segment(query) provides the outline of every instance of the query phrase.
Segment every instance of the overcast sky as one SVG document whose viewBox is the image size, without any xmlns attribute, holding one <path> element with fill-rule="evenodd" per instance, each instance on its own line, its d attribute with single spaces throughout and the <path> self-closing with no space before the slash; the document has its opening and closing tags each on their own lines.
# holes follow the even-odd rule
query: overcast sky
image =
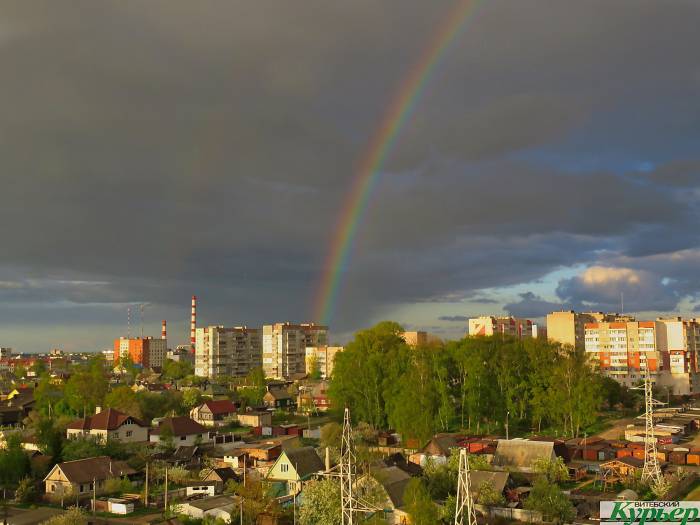
<svg viewBox="0 0 700 525">
<path fill-rule="evenodd" d="M 169 321 L 171 344 L 186 342 L 190 295 L 200 296 L 200 324 L 258 325 L 268 321 L 308 321 L 340 208 L 353 184 L 354 170 L 386 107 L 453 3 L 446 0 L 87 1 L 16 1 L 0 5 L 0 345 L 27 351 L 104 349 L 126 332 L 127 304 L 145 303 L 144 332 L 157 336 L 161 318 Z M 697 204 L 700 193 L 700 3 L 696 0 L 491 0 L 480 3 L 454 45 L 443 57 L 388 160 L 361 226 L 331 327 L 334 341 L 383 318 L 450 337 L 462 333 L 469 315 L 506 312 L 536 318 L 561 307 L 619 310 L 622 291 L 627 312 L 692 314 L 700 300 L 700 233 Z M 141 329 L 136 307 L 133 333 Z"/>
</svg>

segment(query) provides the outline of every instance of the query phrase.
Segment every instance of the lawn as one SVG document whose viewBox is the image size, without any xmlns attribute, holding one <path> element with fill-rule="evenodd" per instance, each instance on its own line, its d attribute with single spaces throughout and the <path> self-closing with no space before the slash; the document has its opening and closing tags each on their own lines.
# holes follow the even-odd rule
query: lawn
<svg viewBox="0 0 700 525">
<path fill-rule="evenodd" d="M 700 501 L 700 479 L 697 479 L 689 488 L 689 493 L 685 496 L 684 501 Z"/>
</svg>

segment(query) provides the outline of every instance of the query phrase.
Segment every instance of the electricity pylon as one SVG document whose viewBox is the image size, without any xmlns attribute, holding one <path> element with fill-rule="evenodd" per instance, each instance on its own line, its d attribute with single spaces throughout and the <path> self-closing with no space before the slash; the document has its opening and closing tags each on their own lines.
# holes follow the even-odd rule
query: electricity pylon
<svg viewBox="0 0 700 525">
<path fill-rule="evenodd" d="M 459 461 L 458 484 L 456 503 L 456 508 L 454 525 L 477 525 L 476 515 L 470 485 L 470 471 L 469 462 L 466 449 L 460 449 Z"/>
<path fill-rule="evenodd" d="M 341 447 L 340 470 L 342 521 L 342 525 L 356 525 L 360 520 L 359 516 L 378 511 L 379 509 L 362 501 L 355 493 L 356 469 L 356 460 L 349 409 L 346 407 L 344 413 L 344 418 L 342 440 Z"/>
<path fill-rule="evenodd" d="M 658 458 L 657 449 L 657 443 L 654 432 L 653 409 L 655 405 L 662 405 L 663 403 L 653 399 L 653 394 L 651 378 L 647 359 L 645 357 L 643 372 L 644 382 L 642 387 L 644 391 L 645 405 L 645 436 L 644 463 L 641 477 L 641 481 L 648 483 L 653 487 L 662 487 L 665 482 L 661 470 Z"/>
</svg>

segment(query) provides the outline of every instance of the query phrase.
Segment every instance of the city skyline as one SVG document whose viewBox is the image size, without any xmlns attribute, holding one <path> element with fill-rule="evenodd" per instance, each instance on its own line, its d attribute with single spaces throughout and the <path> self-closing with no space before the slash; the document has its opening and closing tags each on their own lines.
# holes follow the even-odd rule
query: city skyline
<svg viewBox="0 0 700 525">
<path fill-rule="evenodd" d="M 173 344 L 188 342 L 190 295 L 200 297 L 199 325 L 261 325 L 279 321 L 314 322 L 325 265 L 337 240 L 342 212 L 386 111 L 459 2 L 387 2 L 380 11 L 374 2 L 361 0 L 352 6 L 324 2 L 203 8 L 187 2 L 81 4 L 80 19 L 63 6 L 6 5 L 0 31 L 5 77 L 0 89 L 6 107 L 0 135 L 3 190 L 0 194 L 0 237 L 5 247 L 0 265 L 0 345 L 31 352 L 101 350 L 126 333 L 127 305 L 145 303 L 144 334 L 158 336 L 161 319 L 167 319 Z M 598 0 L 566 6 L 549 2 L 475 2 L 445 48 L 372 179 L 347 262 L 342 268 L 330 326 L 331 342 L 345 343 L 353 332 L 385 318 L 452 338 L 463 332 L 470 315 L 504 314 L 537 319 L 559 309 L 618 311 L 622 292 L 626 311 L 647 319 L 664 313 L 695 317 L 700 289 L 696 200 L 700 181 L 696 104 L 700 75 L 694 55 L 700 41 L 695 24 L 699 7 L 684 1 L 622 1 L 614 5 Z"/>
</svg>

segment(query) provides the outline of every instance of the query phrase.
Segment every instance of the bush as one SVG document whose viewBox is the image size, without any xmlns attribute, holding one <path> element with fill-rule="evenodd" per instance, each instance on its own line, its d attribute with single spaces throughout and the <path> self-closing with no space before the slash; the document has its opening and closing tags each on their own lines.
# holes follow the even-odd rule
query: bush
<svg viewBox="0 0 700 525">
<path fill-rule="evenodd" d="M 15 493 L 15 501 L 22 504 L 26 504 L 31 503 L 35 499 L 36 495 L 36 489 L 35 485 L 33 481 L 30 477 L 24 477 L 19 483 Z"/>
</svg>

